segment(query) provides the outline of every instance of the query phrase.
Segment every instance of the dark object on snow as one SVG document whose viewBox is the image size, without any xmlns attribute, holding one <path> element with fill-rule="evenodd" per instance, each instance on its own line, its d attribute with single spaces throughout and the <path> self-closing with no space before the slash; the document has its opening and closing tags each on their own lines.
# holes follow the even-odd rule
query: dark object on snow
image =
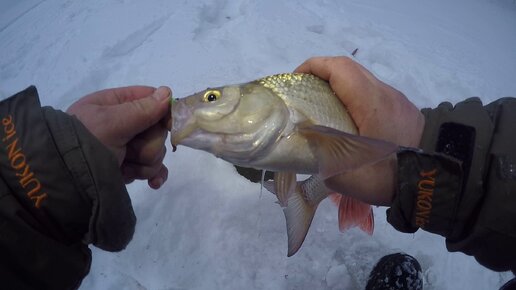
<svg viewBox="0 0 516 290">
<path fill-rule="evenodd" d="M 235 165 L 235 167 L 238 173 L 244 177 L 252 182 L 256 183 L 261 182 L 262 178 L 262 170 L 252 169 L 254 168 L 248 168 L 242 167 Z M 273 173 L 271 172 L 266 172 L 265 176 L 264 181 L 271 180 L 273 179 Z"/>
<path fill-rule="evenodd" d="M 351 54 L 354 58 L 357 52 L 358 52 L 358 48 L 356 48 L 356 50 L 355 48 Z"/>
<path fill-rule="evenodd" d="M 366 288 L 366 290 L 396 290 L 400 289 L 409 290 L 423 290 L 423 284 L 421 267 L 417 260 L 411 256 L 403 253 L 396 253 L 382 257 L 373 269 L 370 274 Z"/>
<path fill-rule="evenodd" d="M 512 279 L 503 285 L 500 289 L 501 290 L 516 290 L 516 278 L 514 278 Z"/>
</svg>

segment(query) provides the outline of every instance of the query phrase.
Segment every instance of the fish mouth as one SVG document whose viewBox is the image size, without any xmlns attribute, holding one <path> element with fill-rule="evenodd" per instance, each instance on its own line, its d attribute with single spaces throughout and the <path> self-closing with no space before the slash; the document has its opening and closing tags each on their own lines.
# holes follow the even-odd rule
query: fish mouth
<svg viewBox="0 0 516 290">
<path fill-rule="evenodd" d="M 176 146 L 180 144 L 185 139 L 190 136 L 193 132 L 199 128 L 195 122 L 189 121 L 185 124 L 179 129 L 174 127 L 175 123 L 172 119 L 171 141 L 172 145 Z"/>
<path fill-rule="evenodd" d="M 188 106 L 184 104 L 183 100 L 177 100 L 172 103 L 171 114 L 171 142 L 173 146 L 179 145 L 185 139 L 190 136 L 193 132 L 199 128 L 193 116 L 193 110 Z"/>
</svg>

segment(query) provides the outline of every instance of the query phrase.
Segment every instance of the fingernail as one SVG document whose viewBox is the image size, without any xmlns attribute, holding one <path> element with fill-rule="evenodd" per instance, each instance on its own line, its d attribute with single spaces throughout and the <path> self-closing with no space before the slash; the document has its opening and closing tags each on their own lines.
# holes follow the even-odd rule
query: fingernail
<svg viewBox="0 0 516 290">
<path fill-rule="evenodd" d="M 171 97 L 171 91 L 168 87 L 164 86 L 162 86 L 155 90 L 155 91 L 153 94 L 153 96 L 156 100 L 161 101 L 165 100 L 166 99 L 168 100 L 169 97 Z"/>
</svg>

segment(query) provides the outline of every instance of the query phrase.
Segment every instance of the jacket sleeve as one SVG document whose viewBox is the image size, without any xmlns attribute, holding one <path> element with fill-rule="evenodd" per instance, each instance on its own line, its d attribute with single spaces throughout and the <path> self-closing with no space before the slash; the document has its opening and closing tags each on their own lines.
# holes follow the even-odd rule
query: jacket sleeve
<svg viewBox="0 0 516 290">
<path fill-rule="evenodd" d="M 132 237 L 136 220 L 133 209 L 115 158 L 77 119 L 50 107 L 41 108 L 35 87 L 31 87 L 0 103 L 0 251 L 0 273 L 3 285 L 10 289 L 76 289 L 89 270 L 91 260 L 90 243 L 108 251 L 118 251 L 124 248 Z"/>
<path fill-rule="evenodd" d="M 414 232 L 419 228 L 446 237 L 446 244 L 449 251 L 460 251 L 475 257 L 480 264 L 497 271 L 516 270 L 516 98 L 503 98 L 484 107 L 478 98 L 472 98 L 453 106 L 449 103 L 443 103 L 435 109 L 422 109 L 426 122 L 420 146 L 421 150 L 401 150 L 398 154 L 398 189 L 391 208 L 387 212 L 389 222 L 397 229 L 404 232 Z"/>
</svg>

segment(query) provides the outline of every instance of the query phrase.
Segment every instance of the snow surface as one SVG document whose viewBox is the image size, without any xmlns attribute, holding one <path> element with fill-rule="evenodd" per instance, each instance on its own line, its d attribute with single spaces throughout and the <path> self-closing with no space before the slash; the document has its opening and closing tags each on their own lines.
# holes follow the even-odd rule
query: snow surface
<svg viewBox="0 0 516 290">
<path fill-rule="evenodd" d="M 110 87 L 138 84 L 172 86 L 175 97 L 184 96 L 207 87 L 249 81 L 265 75 L 291 71 L 308 57 L 319 55 L 348 55 L 358 47 L 356 59 L 383 80 L 401 90 L 419 107 L 434 106 L 445 100 L 456 102 L 471 96 L 480 96 L 486 102 L 516 93 L 516 0 L 390 1 L 356 0 L 343 1 L 201 0 L 103 1 L 1 0 L 0 8 L 0 97 L 4 98 L 34 83 L 38 88 L 43 104 L 63 109 L 86 93 Z M 422 265 L 426 289 L 496 289 L 512 276 L 508 273 L 495 273 L 477 264 L 474 259 L 463 254 L 446 252 L 443 238 L 420 231 L 412 235 L 396 232 L 385 220 L 385 208 L 375 208 L 376 229 L 372 238 L 357 230 L 340 233 L 337 226 L 337 209 L 329 202 L 324 200 L 318 211 L 303 247 L 294 257 L 287 258 L 286 230 L 282 211 L 270 193 L 260 194 L 260 187 L 238 176 L 232 166 L 206 153 L 181 147 L 176 153 L 168 154 L 165 161 L 170 170 L 170 178 L 162 189 L 153 192 L 142 181 L 131 184 L 129 189 L 138 221 L 134 239 L 125 251 L 110 254 L 92 247 L 94 264 L 80 289 L 363 289 L 368 273 L 381 256 L 398 251 L 403 251 L 416 257 Z"/>
</svg>

